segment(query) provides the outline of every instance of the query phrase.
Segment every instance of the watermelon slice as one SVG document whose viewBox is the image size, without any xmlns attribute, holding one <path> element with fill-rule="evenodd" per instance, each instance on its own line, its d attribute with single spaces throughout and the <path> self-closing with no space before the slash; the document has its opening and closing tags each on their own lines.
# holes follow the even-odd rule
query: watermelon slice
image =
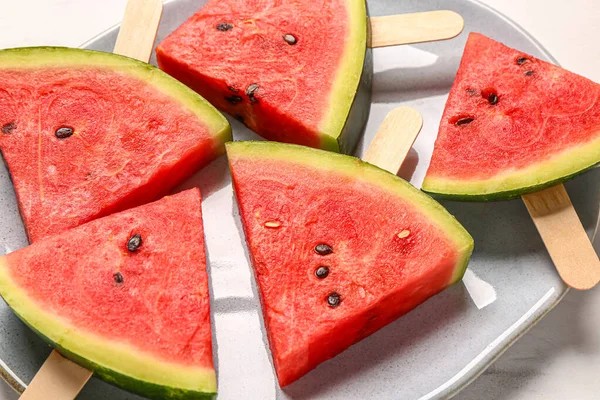
<svg viewBox="0 0 600 400">
<path fill-rule="evenodd" d="M 241 216 L 263 307 L 263 313 L 275 367 L 281 387 L 288 385 L 318 365 L 391 322 L 450 285 L 461 280 L 473 248 L 473 240 L 460 224 L 439 204 L 406 182 L 394 175 L 355 158 L 299 146 L 265 142 L 236 142 L 227 144 L 227 151 Z"/>
<path fill-rule="evenodd" d="M 108 214 L 155 200 L 224 151 L 223 143 L 231 138 L 230 126 L 223 116 L 198 95 L 156 68 L 135 60 L 111 54 L 74 49 L 45 47 L 0 50 L 0 148 L 12 176 L 22 216 L 31 242 Z"/>
<path fill-rule="evenodd" d="M 371 52 L 367 47 L 367 14 L 365 0 L 327 0 L 323 1 L 271 0 L 240 1 L 236 0 L 209 0 L 207 4 L 162 42 L 157 49 L 157 58 L 160 68 L 200 93 L 218 108 L 241 120 L 251 129 L 268 139 L 349 153 L 353 150 L 361 134 L 370 109 L 372 69 Z"/>
<path fill-rule="evenodd" d="M 93 371 L 96 375 L 110 383 L 151 398 L 211 398 L 216 391 L 216 379 L 213 365 L 208 290 L 200 195 L 196 188 L 155 202 L 96 220 L 54 236 L 49 237 L 0 258 L 0 294 L 20 318 L 43 338 L 53 345 L 66 357 Z"/>
<path fill-rule="evenodd" d="M 422 190 L 445 197 L 466 200 L 500 200 L 514 198 L 568 180 L 600 162 L 600 85 L 580 76 L 506 46 L 480 34 L 472 33 L 469 37 L 458 73 L 447 102 L 430 166 Z"/>
</svg>

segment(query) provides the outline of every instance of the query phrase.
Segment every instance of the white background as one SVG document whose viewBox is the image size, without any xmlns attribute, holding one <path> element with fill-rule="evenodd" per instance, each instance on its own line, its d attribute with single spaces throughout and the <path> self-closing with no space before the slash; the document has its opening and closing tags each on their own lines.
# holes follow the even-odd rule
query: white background
<svg viewBox="0 0 600 400">
<path fill-rule="evenodd" d="M 588 293 L 570 292 L 560 305 L 510 349 L 476 381 L 456 397 L 460 400 L 533 399 L 561 399 L 588 400 L 600 398 L 600 287 Z M 482 0 L 510 17 L 536 37 L 566 68 L 600 83 L 600 0 Z M 0 48 L 39 45 L 59 45 L 75 47 L 120 21 L 127 0 L 0 0 Z M 18 398 L 0 380 L 0 400 L 12 400 Z"/>
</svg>

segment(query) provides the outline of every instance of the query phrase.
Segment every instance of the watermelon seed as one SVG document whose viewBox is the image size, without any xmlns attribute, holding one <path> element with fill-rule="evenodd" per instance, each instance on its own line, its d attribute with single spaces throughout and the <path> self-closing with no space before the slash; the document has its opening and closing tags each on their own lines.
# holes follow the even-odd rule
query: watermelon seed
<svg viewBox="0 0 600 400">
<path fill-rule="evenodd" d="M 471 117 L 464 117 L 459 119 L 455 122 L 456 127 L 457 126 L 459 126 L 468 124 L 475 120 Z"/>
<path fill-rule="evenodd" d="M 227 86 L 228 90 L 232 91 L 233 92 L 237 92 L 235 93 L 239 92 L 239 90 L 231 86 Z"/>
<path fill-rule="evenodd" d="M 130 252 L 134 252 L 137 251 L 142 244 L 142 239 L 141 235 L 136 233 L 128 240 L 127 244 L 127 248 Z"/>
<path fill-rule="evenodd" d="M 410 231 L 408 230 L 404 230 L 397 234 L 398 239 L 399 238 L 405 238 L 409 236 L 410 235 Z"/>
<path fill-rule="evenodd" d="M 72 128 L 68 127 L 61 127 L 55 131 L 55 136 L 60 139 L 64 139 L 70 137 L 73 133 L 74 132 Z"/>
<path fill-rule="evenodd" d="M 334 292 L 328 295 L 327 300 L 328 305 L 333 308 L 334 308 L 340 305 L 341 299 L 340 295 Z"/>
<path fill-rule="evenodd" d="M 290 45 L 295 45 L 297 42 L 297 40 L 295 36 L 291 34 L 284 34 L 283 37 L 284 41 Z"/>
<path fill-rule="evenodd" d="M 518 57 L 516 61 L 518 65 L 522 65 L 529 60 L 525 57 Z"/>
<path fill-rule="evenodd" d="M 242 102 L 243 98 L 241 96 L 235 95 L 231 95 L 233 96 L 226 96 L 225 99 L 226 100 L 232 104 L 234 104 L 234 105 L 239 103 Z"/>
<path fill-rule="evenodd" d="M 525 76 L 530 76 L 534 74 L 534 71 L 528 70 L 530 71 L 526 71 L 525 74 Z"/>
<path fill-rule="evenodd" d="M 327 255 L 332 253 L 333 251 L 332 247 L 326 244 L 317 244 L 315 247 L 314 251 L 320 255 Z"/>
<path fill-rule="evenodd" d="M 488 102 L 492 105 L 496 105 L 498 102 L 498 98 L 497 94 L 496 94 L 492 92 L 492 93 L 489 94 L 487 98 Z"/>
<path fill-rule="evenodd" d="M 467 92 L 470 96 L 473 96 L 478 92 L 474 89 L 470 88 L 466 90 Z"/>
<path fill-rule="evenodd" d="M 247 87 L 246 92 L 246 94 L 249 98 L 251 102 L 252 103 L 256 103 L 259 101 L 255 98 L 255 94 L 258 89 L 259 89 L 259 85 L 255 83 L 252 84 Z"/>
<path fill-rule="evenodd" d="M 2 126 L 1 131 L 5 134 L 10 134 L 16 127 L 16 125 L 13 121 Z"/>
<path fill-rule="evenodd" d="M 227 23 L 223 22 L 216 25 L 216 29 L 222 32 L 225 32 L 230 30 L 233 29 L 233 25 L 231 23 Z"/>
<path fill-rule="evenodd" d="M 317 268 L 315 272 L 316 277 L 320 279 L 323 279 L 327 277 L 329 273 L 329 268 L 326 266 L 321 266 Z"/>
<path fill-rule="evenodd" d="M 113 275 L 114 281 L 118 284 L 119 284 L 123 283 L 124 279 L 121 273 L 119 272 L 118 272 Z"/>
<path fill-rule="evenodd" d="M 281 223 L 277 221 L 268 221 L 270 222 L 265 222 L 264 226 L 268 228 L 279 228 L 281 225 Z"/>
</svg>

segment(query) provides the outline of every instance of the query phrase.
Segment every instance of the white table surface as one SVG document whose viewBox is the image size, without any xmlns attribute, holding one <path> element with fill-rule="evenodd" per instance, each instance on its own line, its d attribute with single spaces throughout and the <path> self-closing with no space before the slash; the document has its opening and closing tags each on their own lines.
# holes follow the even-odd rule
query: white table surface
<svg viewBox="0 0 600 400">
<path fill-rule="evenodd" d="M 554 399 L 592 400 L 600 398 L 600 287 L 586 293 L 570 292 L 561 304 L 513 346 L 477 380 L 454 398 L 461 400 Z M 567 68 L 600 83 L 600 0 L 482 0 L 486 3 L 509 16 L 532 34 Z M 39 45 L 59 45 L 75 47 L 120 21 L 127 0 L 0 0 L 0 48 Z M 0 381 L 0 400 L 13 400 L 18 397 Z M 596 244 L 600 249 L 600 232 Z"/>
</svg>

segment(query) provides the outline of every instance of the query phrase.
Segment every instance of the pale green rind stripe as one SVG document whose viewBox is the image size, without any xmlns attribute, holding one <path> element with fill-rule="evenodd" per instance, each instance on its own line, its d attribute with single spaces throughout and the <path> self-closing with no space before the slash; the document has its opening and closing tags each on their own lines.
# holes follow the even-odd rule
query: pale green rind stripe
<svg viewBox="0 0 600 400">
<path fill-rule="evenodd" d="M 460 257 L 456 265 L 450 284 L 453 284 L 461 281 L 465 273 L 474 249 L 474 242 L 471 236 L 470 242 L 466 243 L 464 247 L 458 251 Z"/>
<path fill-rule="evenodd" d="M 423 190 L 441 197 L 459 200 L 476 201 L 505 200 L 519 197 L 523 194 L 535 192 L 565 181 L 591 168 L 600 162 L 600 138 L 592 143 L 568 149 L 550 159 L 519 170 L 507 171 L 492 178 L 483 180 L 457 180 L 427 176 L 423 184 Z"/>
<path fill-rule="evenodd" d="M 367 12 L 365 0 L 347 0 L 348 34 L 345 39 L 346 43 L 345 49 L 332 86 L 327 104 L 329 105 L 320 124 L 319 128 L 323 135 L 322 142 L 322 148 L 339 151 L 337 142 L 337 138 L 341 133 L 349 113 L 361 79 L 367 46 Z"/>
<path fill-rule="evenodd" d="M 395 175 L 354 157 L 296 145 L 271 142 L 245 141 L 247 142 L 231 142 L 226 144 L 228 156 L 244 158 L 262 158 L 300 164 L 328 172 L 345 175 L 354 179 L 378 186 L 391 193 L 411 203 L 422 213 L 428 217 L 431 223 L 441 229 L 452 243 L 460 256 L 450 283 L 454 283 L 462 278 L 474 246 L 473 239 L 460 223 L 442 206 L 429 196 Z"/>
</svg>

